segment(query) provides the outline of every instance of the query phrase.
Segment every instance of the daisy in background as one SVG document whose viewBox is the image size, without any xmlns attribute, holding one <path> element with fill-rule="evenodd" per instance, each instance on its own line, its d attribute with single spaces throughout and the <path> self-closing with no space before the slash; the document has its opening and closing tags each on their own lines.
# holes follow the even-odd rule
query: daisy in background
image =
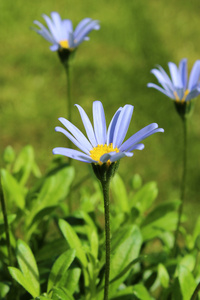
<svg viewBox="0 0 200 300">
<path fill-rule="evenodd" d="M 40 29 L 32 28 L 45 39 L 53 45 L 49 46 L 51 51 L 56 51 L 64 49 L 71 51 L 75 50 L 82 42 L 89 39 L 88 34 L 93 30 L 97 30 L 100 28 L 99 21 L 88 18 L 84 18 L 77 26 L 74 31 L 73 28 L 72 21 L 68 19 L 64 19 L 62 20 L 58 12 L 51 12 L 51 18 L 44 14 L 43 13 L 43 17 L 46 23 L 47 29 L 43 24 L 36 20 L 34 22 Z"/>
<path fill-rule="evenodd" d="M 150 73 L 154 74 L 161 86 L 157 85 L 153 83 L 148 83 L 147 87 L 151 87 L 156 89 L 177 102 L 186 102 L 196 97 L 200 94 L 200 85 L 199 81 L 200 73 L 200 60 L 197 60 L 194 64 L 192 69 L 188 81 L 187 59 L 183 58 L 180 62 L 178 68 L 173 62 L 169 62 L 168 65 L 170 74 L 170 78 L 161 66 L 158 65 L 158 69 L 152 69 Z"/>
<path fill-rule="evenodd" d="M 67 148 L 59 147 L 53 149 L 53 154 L 58 154 L 66 156 L 70 158 L 89 163 L 101 165 L 105 163 L 109 166 L 109 165 L 125 156 L 129 157 L 133 156 L 132 150 L 143 150 L 144 144 L 140 141 L 157 132 L 163 132 L 163 128 L 158 128 L 158 124 L 153 123 L 145 127 L 133 135 L 127 140 L 124 142 L 125 137 L 129 127 L 134 107 L 131 105 L 127 105 L 119 108 L 113 117 L 107 129 L 104 111 L 102 103 L 99 101 L 93 101 L 93 127 L 87 115 L 81 106 L 76 104 L 83 122 L 87 136 L 87 137 L 75 126 L 70 122 L 64 118 L 59 118 L 59 121 L 63 124 L 66 129 L 60 127 L 56 127 L 55 130 L 64 134 L 72 143 L 78 147 L 81 151 Z"/>
</svg>

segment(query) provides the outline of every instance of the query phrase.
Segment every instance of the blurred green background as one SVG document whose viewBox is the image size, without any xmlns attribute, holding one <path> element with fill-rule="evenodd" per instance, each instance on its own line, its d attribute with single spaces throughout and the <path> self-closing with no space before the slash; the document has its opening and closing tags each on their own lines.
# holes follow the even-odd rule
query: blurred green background
<svg viewBox="0 0 200 300">
<path fill-rule="evenodd" d="M 119 172 L 128 185 L 133 174 L 138 172 L 143 178 L 144 182 L 154 180 L 158 182 L 159 192 L 158 201 L 165 201 L 179 197 L 179 184 L 182 172 L 182 123 L 176 112 L 172 101 L 157 91 L 146 87 L 148 82 L 157 82 L 150 71 L 156 64 L 160 64 L 167 70 L 167 62 L 172 61 L 178 64 L 183 57 L 188 58 L 189 71 L 196 59 L 200 59 L 200 1 L 130 0 L 111 0 L 105 1 L 83 0 L 42 0 L 27 1 L 19 0 L 0 0 L 0 34 L 1 38 L 0 57 L 0 112 L 1 144 L 0 151 L 1 157 L 5 147 L 10 144 L 18 153 L 22 147 L 28 144 L 32 144 L 36 152 L 36 160 L 44 172 L 53 157 L 52 151 L 54 147 L 67 145 L 66 139 L 62 134 L 56 133 L 53 128 L 59 124 L 58 117 L 67 115 L 66 110 L 66 79 L 64 70 L 56 54 L 49 50 L 49 43 L 30 29 L 35 19 L 45 24 L 41 14 L 49 15 L 51 11 L 58 11 L 62 18 L 70 18 L 75 26 L 83 18 L 90 17 L 101 21 L 101 29 L 90 33 L 91 40 L 82 44 L 78 49 L 72 68 L 72 101 L 81 105 L 91 117 L 92 113 L 92 102 L 97 99 L 103 102 L 108 122 L 116 110 L 127 103 L 133 104 L 135 108 L 128 134 L 129 136 L 150 123 L 155 122 L 165 129 L 165 133 L 153 135 L 145 141 L 145 149 L 141 151 L 135 151 L 133 158 L 126 158 L 121 160 Z M 199 138 L 200 134 L 200 98 L 196 102 L 194 114 L 189 122 L 189 129 L 188 169 L 186 203 L 185 209 L 190 217 L 187 225 L 192 227 L 192 223 L 200 208 L 199 198 L 200 190 L 199 158 L 200 148 Z M 81 175 L 88 173 L 88 166 L 84 163 L 73 161 L 74 165 Z M 73 108 L 73 123 L 81 129 L 82 125 L 77 109 Z"/>
</svg>

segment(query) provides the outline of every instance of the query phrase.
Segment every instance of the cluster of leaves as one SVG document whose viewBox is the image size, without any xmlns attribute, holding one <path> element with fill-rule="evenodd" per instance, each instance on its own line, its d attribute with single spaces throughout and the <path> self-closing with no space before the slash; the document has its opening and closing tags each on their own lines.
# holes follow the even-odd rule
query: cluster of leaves
<svg viewBox="0 0 200 300">
<path fill-rule="evenodd" d="M 77 200 L 77 210 L 70 212 L 68 205 L 75 177 L 75 169 L 59 160 L 53 162 L 46 174 L 42 176 L 34 158 L 34 152 L 31 146 L 26 146 L 16 158 L 13 149 L 8 147 L 4 153 L 5 169 L 1 169 L 1 179 L 7 206 L 13 262 L 9 262 L 3 218 L 0 214 L 0 299 L 40 300 L 49 299 L 57 300 L 90 299 L 103 300 L 105 256 L 103 216 L 103 201 L 100 186 L 96 179 L 91 178 L 92 187 L 84 184 L 79 187 L 79 200 Z M 111 254 L 110 295 L 111 300 L 133 299 L 150 300 L 156 299 L 189 300 L 200 278 L 199 258 L 200 242 L 200 219 L 198 219 L 192 235 L 188 234 L 182 226 L 177 256 L 173 254 L 174 237 L 177 221 L 177 210 L 180 204 L 179 200 L 155 204 L 158 192 L 156 182 L 149 182 L 143 185 L 140 175 L 134 175 L 128 192 L 121 177 L 117 173 L 111 183 Z"/>
</svg>

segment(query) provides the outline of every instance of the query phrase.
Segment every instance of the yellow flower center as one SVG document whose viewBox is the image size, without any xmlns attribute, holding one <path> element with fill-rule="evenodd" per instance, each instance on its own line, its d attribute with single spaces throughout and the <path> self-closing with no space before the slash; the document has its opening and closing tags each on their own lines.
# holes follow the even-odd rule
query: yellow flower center
<svg viewBox="0 0 200 300">
<path fill-rule="evenodd" d="M 59 43 L 62 48 L 69 49 L 69 44 L 67 40 L 61 40 Z"/>
<path fill-rule="evenodd" d="M 93 148 L 90 152 L 90 157 L 94 160 L 99 162 L 97 163 L 101 165 L 102 163 L 100 160 L 101 156 L 107 153 L 114 152 L 118 153 L 119 151 L 120 150 L 116 147 L 117 148 L 113 148 L 113 144 L 112 143 L 108 145 L 104 144 L 106 145 L 98 145 L 98 146 Z M 110 165 L 111 163 L 109 159 L 106 163 Z"/>
<path fill-rule="evenodd" d="M 174 91 L 174 95 L 177 102 L 181 101 L 183 103 L 185 100 L 190 91 L 189 89 L 186 89 L 182 98 L 183 99 L 180 99 L 176 91 Z"/>
</svg>

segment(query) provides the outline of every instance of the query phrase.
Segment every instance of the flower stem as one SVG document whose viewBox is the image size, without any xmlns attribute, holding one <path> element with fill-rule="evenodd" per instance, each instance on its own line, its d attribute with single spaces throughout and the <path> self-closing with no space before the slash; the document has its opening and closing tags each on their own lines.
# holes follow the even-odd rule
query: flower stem
<svg viewBox="0 0 200 300">
<path fill-rule="evenodd" d="M 104 295 L 104 300 L 108 300 L 109 288 L 109 284 L 110 266 L 110 222 L 109 207 L 110 203 L 109 196 L 109 180 L 105 181 L 101 181 L 102 186 L 103 190 L 104 203 L 105 217 L 105 248 L 106 252 L 105 265 L 105 276 Z"/>
<path fill-rule="evenodd" d="M 174 244 L 173 251 L 174 256 L 178 255 L 177 254 L 177 242 L 179 230 L 183 209 L 184 202 L 185 198 L 186 177 L 187 169 L 187 119 L 185 116 L 183 119 L 182 117 L 183 125 L 183 169 L 181 185 L 180 197 L 181 203 L 179 207 L 178 216 L 177 227 L 176 227 Z"/>
<path fill-rule="evenodd" d="M 7 214 L 5 200 L 4 196 L 1 182 L 1 177 L 0 179 L 0 199 L 2 210 L 4 222 L 6 238 L 6 242 L 8 255 L 9 265 L 12 266 L 12 262 L 11 247 L 10 241 L 9 228 Z"/>
<path fill-rule="evenodd" d="M 192 295 L 190 300 L 195 300 L 197 296 L 199 291 L 200 291 L 200 281 L 199 283 L 195 289 L 193 294 Z"/>
<path fill-rule="evenodd" d="M 67 79 L 67 108 L 68 114 L 67 118 L 71 123 L 72 119 L 71 106 L 71 87 L 70 83 L 71 85 L 70 76 L 70 64 L 68 63 L 64 65 L 66 66 L 65 67 Z"/>
</svg>

